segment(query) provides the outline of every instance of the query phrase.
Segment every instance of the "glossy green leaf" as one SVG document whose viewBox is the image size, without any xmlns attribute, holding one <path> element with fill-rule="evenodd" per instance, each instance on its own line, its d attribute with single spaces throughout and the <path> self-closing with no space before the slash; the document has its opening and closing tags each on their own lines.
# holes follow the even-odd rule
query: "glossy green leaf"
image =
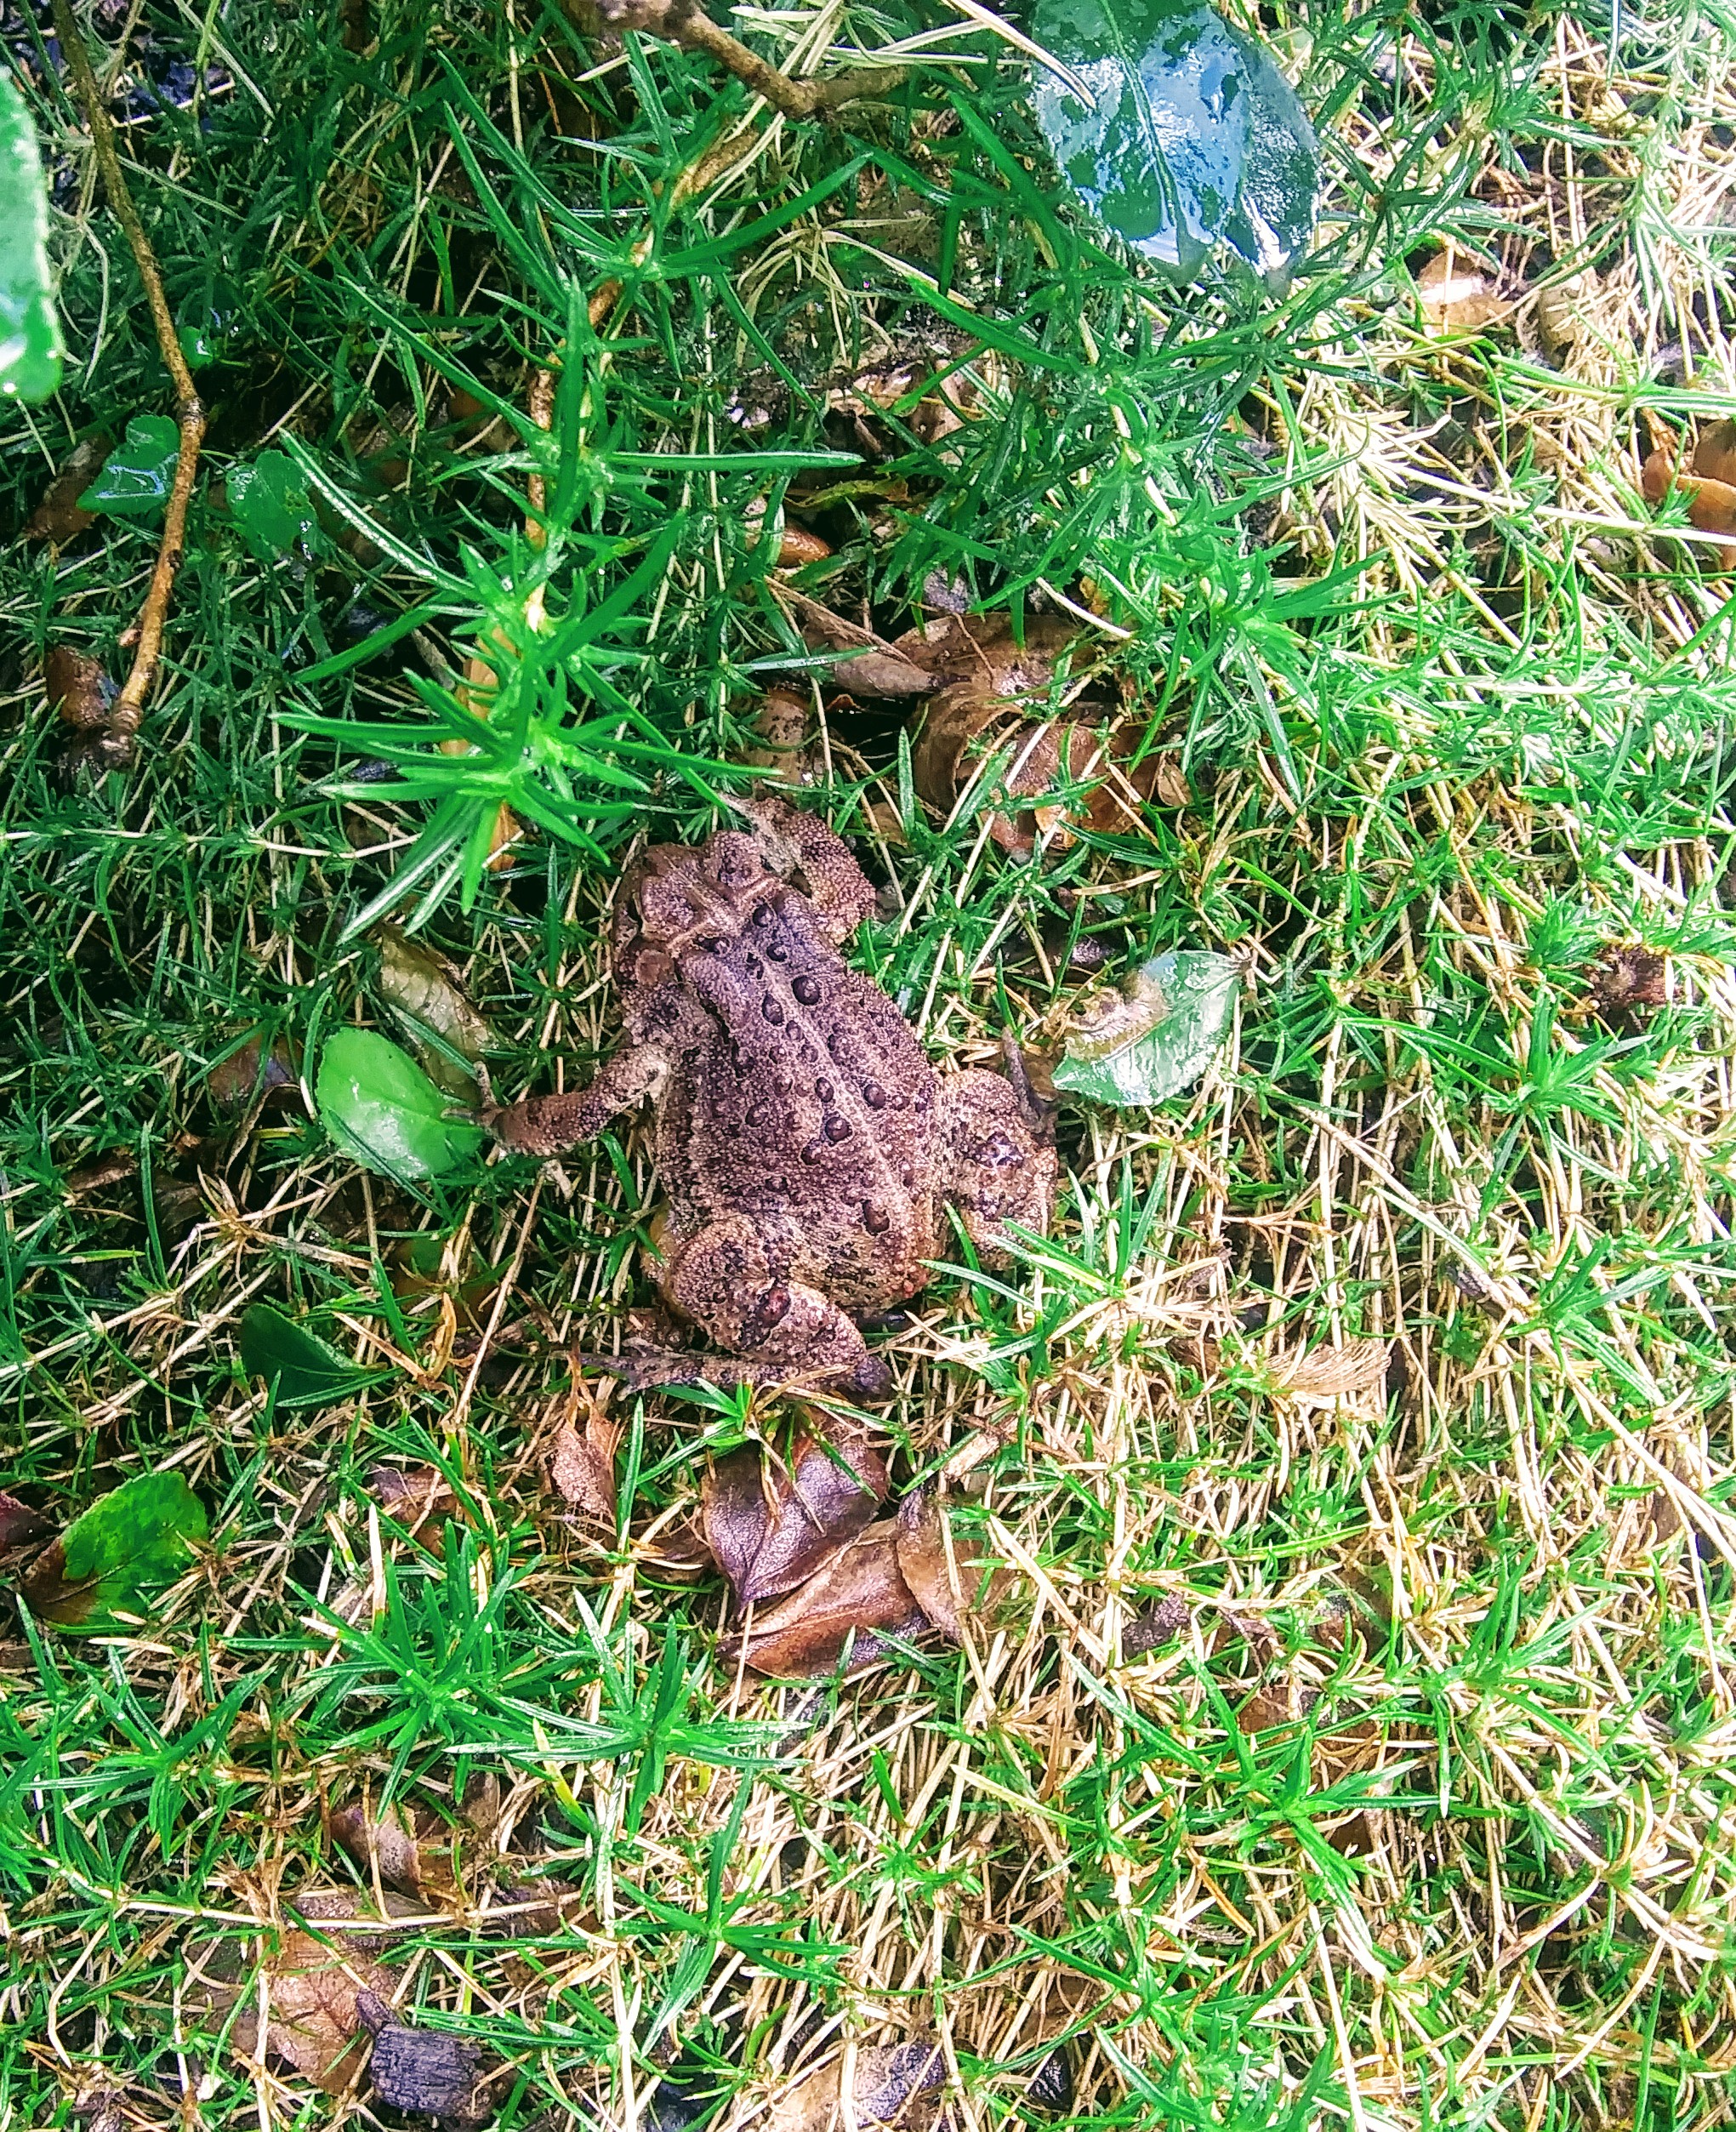
<svg viewBox="0 0 1736 2132">
<path fill-rule="evenodd" d="M 147 414 L 129 419 L 123 443 L 111 452 L 97 477 L 78 499 L 81 508 L 116 516 L 148 518 L 161 513 L 172 487 L 180 436 L 176 423 L 167 416 Z"/>
<path fill-rule="evenodd" d="M 1158 1103 L 1192 1086 L 1209 1067 L 1230 1019 L 1240 978 L 1237 964 L 1228 958 L 1209 951 L 1178 950 L 1158 957 L 1140 968 L 1122 992 L 1100 995 L 1071 1035 L 1052 1077 L 1056 1088 L 1118 1108 Z"/>
<path fill-rule="evenodd" d="M 38 402 L 55 392 L 60 381 L 62 351 L 46 250 L 48 207 L 39 150 L 29 111 L 12 81 L 0 73 L 0 396 Z"/>
<path fill-rule="evenodd" d="M 361 1370 L 318 1337 L 268 1303 L 255 1303 L 242 1316 L 237 1344 L 241 1360 L 248 1374 L 276 1382 L 278 1405 L 284 1407 L 322 1405 L 338 1402 L 378 1379 L 380 1373 Z"/>
<path fill-rule="evenodd" d="M 1033 37 L 1089 89 L 1094 110 L 1049 69 L 1039 68 L 1034 88 L 1037 115 L 1062 173 L 1084 202 L 1115 233 L 1179 279 L 1196 275 L 1220 240 L 1227 242 L 1276 290 L 1284 288 L 1312 232 L 1320 167 L 1312 126 L 1294 92 L 1266 49 L 1198 0 L 1036 0 L 1030 22 Z"/>
<path fill-rule="evenodd" d="M 183 1575 L 192 1558 L 190 1542 L 205 1539 L 209 1527 L 205 1510 L 181 1474 L 173 1472 L 142 1474 L 96 1500 L 32 1565 L 22 1588 L 31 1611 L 45 1622 L 94 1630 L 111 1629 L 143 1618 L 145 1600 Z"/>
<path fill-rule="evenodd" d="M 227 476 L 226 491 L 231 511 L 248 547 L 261 562 L 271 562 L 287 554 L 308 550 L 318 541 L 318 528 L 307 488 L 296 465 L 285 453 L 266 450 L 253 464 L 237 466 Z"/>
<path fill-rule="evenodd" d="M 401 1183 L 417 1183 L 447 1175 L 475 1157 L 486 1137 L 478 1127 L 447 1115 L 452 1103 L 405 1052 L 378 1033 L 344 1028 L 329 1038 L 322 1057 L 315 1093 L 319 1114 L 335 1143 L 356 1160 Z"/>
</svg>

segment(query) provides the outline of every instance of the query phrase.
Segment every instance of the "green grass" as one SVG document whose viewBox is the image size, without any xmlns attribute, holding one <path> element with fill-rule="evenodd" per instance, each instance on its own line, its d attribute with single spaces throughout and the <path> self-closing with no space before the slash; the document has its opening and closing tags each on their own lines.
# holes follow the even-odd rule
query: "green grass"
<svg viewBox="0 0 1736 2132">
<path fill-rule="evenodd" d="M 1329 166 L 1309 269 L 1278 304 L 1231 276 L 1181 292 L 1135 271 L 1082 222 L 1041 153 L 1021 65 L 982 32 L 885 100 L 771 131 L 708 63 L 666 46 L 600 46 L 555 14 L 520 8 L 200 13 L 147 1 L 127 77 L 211 68 L 196 108 L 160 98 L 123 135 L 178 316 L 222 316 L 221 362 L 202 374 L 213 409 L 163 681 L 128 778 L 67 785 L 40 660 L 52 643 L 87 648 L 117 670 L 152 550 L 151 530 L 101 525 L 59 553 L 14 539 L 2 553 L 0 1484 L 67 1516 L 128 1474 L 173 1464 L 212 1517 L 213 1548 L 135 1636 L 5 1632 L 0 1677 L 0 2126 L 319 2124 L 364 2114 L 365 2083 L 338 2099 L 231 2036 L 308 1890 L 350 1889 L 423 2026 L 459 2027 L 483 2049 L 504 2128 L 757 2123 L 799 2066 L 852 2045 L 938 2034 L 955 2126 L 1638 2126 L 1728 2120 L 1736 2054 L 1728 583 L 1705 539 L 1656 537 L 1638 499 L 1652 428 L 1733 413 L 1735 22 L 1686 6 L 1299 6 L 1260 20 L 1321 123 Z M 614 1536 L 584 1526 L 544 1471 L 569 1343 L 612 1345 L 646 1291 L 655 1188 L 642 1134 L 626 1128 L 544 1178 L 511 1160 L 418 1198 L 335 1155 L 301 1103 L 268 1109 L 238 1135 L 211 1072 L 250 1029 L 284 1032 L 308 1058 L 351 1020 L 387 1028 L 370 931 L 412 900 L 464 971 L 507 1092 L 572 1084 L 607 1052 L 606 916 L 616 869 L 646 829 L 695 837 L 717 818 L 765 681 L 795 650 L 754 510 L 800 514 L 832 544 L 794 583 L 896 635 L 937 573 L 995 613 L 1101 613 L 1086 709 L 1119 705 L 1191 795 L 1152 806 L 1136 833 L 1017 862 L 911 796 L 890 711 L 834 708 L 815 797 L 886 885 L 857 956 L 916 1018 L 936 1059 L 989 1063 L 1003 1029 L 1053 1033 L 1094 981 L 1066 960 L 1082 936 L 1115 973 L 1172 946 L 1215 947 L 1248 974 L 1236 1029 L 1194 1097 L 1153 1113 L 1062 1114 L 1067 1189 L 1053 1238 L 1032 1250 L 1016 1299 L 956 1274 L 886 1347 L 901 1380 L 885 1424 L 896 1485 L 954 1459 L 966 1517 L 1026 1573 L 1014 1625 L 840 1686 L 774 1687 L 719 1658 L 720 1580 L 695 1575 L 677 1541 L 709 1450 L 777 1436 L 775 1404 L 669 1398 L 616 1404 L 623 1478 Z M 75 436 L 168 404 L 131 265 L 52 75 L 29 84 L 59 160 L 61 301 L 74 363 L 63 398 L 0 432 L 0 524 L 20 527 Z M 383 1801 L 456 1819 L 492 1780 L 504 1813 L 450 1895 L 391 1921 L 332 1816 Z M 364 1366 L 390 1372 L 331 1408 L 275 1408 L 235 1360 L 249 1301 L 298 1314 Z M 317 509 L 309 551 L 261 562 L 221 504 L 226 470 L 287 453 Z M 1412 276 L 1450 237 L 1525 298 L 1480 339 L 1427 326 Z M 914 364 L 953 370 L 970 419 L 936 437 L 914 404 L 868 418 L 879 458 L 841 403 L 855 379 Z M 458 1508 L 441 1531 L 413 1538 L 373 1493 L 379 1465 L 434 1464 Z M 434 753 L 479 647 L 504 669 L 492 753 Z M 943 10 L 862 6 L 819 34 L 868 51 L 940 26 Z M 1636 946 L 1668 960 L 1669 996 L 1624 1012 L 1601 960 Z M 532 829 L 508 869 L 484 865 L 503 800 Z M 546 437 L 526 411 L 536 366 L 561 367 Z M 441 1270 L 406 1274 L 404 1239 L 455 1238 Z M 1335 1394 L 1322 1354 L 1391 1342 Z M 817 17 L 748 15 L 771 57 Z M 527 479 L 546 480 L 545 541 L 526 532 Z M 1585 274 L 1545 327 L 1535 292 Z"/>
</svg>

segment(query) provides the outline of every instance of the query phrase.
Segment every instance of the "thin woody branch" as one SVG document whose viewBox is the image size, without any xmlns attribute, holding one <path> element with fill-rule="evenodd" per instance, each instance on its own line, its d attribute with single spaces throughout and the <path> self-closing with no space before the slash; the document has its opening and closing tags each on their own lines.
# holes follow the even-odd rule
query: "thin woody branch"
<svg viewBox="0 0 1736 2132">
<path fill-rule="evenodd" d="M 773 67 L 709 17 L 697 0 L 600 0 L 600 19 L 610 28 L 635 30 L 662 37 L 714 58 L 740 79 L 753 93 L 788 117 L 809 121 L 857 98 L 885 94 L 904 80 L 905 70 L 900 67 L 857 69 L 824 81 L 798 81 Z"/>
<path fill-rule="evenodd" d="M 122 228 L 143 283 L 161 356 L 174 385 L 179 436 L 174 477 L 168 501 L 156 565 L 132 635 L 134 641 L 133 664 L 110 711 L 108 732 L 100 754 L 109 767 L 122 767 L 131 761 L 144 710 L 158 671 L 168 614 L 184 551 L 185 525 L 207 418 L 178 338 L 153 248 L 136 208 L 117 152 L 114 127 L 69 0 L 51 0 L 56 34 L 66 60 L 76 100 L 88 127 L 110 207 Z"/>
</svg>

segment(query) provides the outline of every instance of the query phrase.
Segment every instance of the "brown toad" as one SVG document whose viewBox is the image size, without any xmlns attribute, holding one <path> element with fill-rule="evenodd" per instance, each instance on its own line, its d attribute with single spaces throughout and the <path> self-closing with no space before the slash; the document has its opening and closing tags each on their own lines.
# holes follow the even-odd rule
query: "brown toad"
<svg viewBox="0 0 1736 2132">
<path fill-rule="evenodd" d="M 913 1296 L 928 1280 L 924 1262 L 948 1256 L 947 1206 L 955 1206 L 983 1262 L 1005 1263 L 1004 1221 L 1043 1232 L 1051 1209 L 1056 1166 L 1046 1116 L 1009 1049 L 1015 1080 L 978 1069 L 937 1076 L 896 1006 L 873 982 L 849 968 L 838 949 L 874 907 L 873 890 L 840 838 L 778 798 L 737 802 L 749 829 L 719 831 L 700 847 L 653 847 L 625 876 L 612 921 L 613 966 L 629 1039 L 582 1092 L 532 1099 L 487 1114 L 489 1127 L 508 1149 L 547 1156 L 582 1143 L 648 1095 L 656 1104 L 656 1162 L 669 1203 L 662 1284 L 666 1300 L 737 1360 L 692 1354 L 634 1357 L 612 1365 L 635 1382 L 828 1381 L 869 1397 L 887 1392 L 891 1372 L 867 1349 L 859 1325 Z"/>
</svg>

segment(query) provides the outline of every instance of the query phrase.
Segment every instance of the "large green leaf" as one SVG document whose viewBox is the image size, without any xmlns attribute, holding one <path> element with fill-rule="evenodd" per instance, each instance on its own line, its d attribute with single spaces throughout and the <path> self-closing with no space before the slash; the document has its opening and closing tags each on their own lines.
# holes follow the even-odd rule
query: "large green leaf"
<svg viewBox="0 0 1736 2132">
<path fill-rule="evenodd" d="M 0 72 L 0 396 L 38 402 L 53 394 L 60 385 L 62 354 L 46 251 L 48 218 L 46 191 L 36 135 L 26 106 L 13 83 Z"/>
<path fill-rule="evenodd" d="M 57 1625 L 95 1630 L 113 1628 L 142 1618 L 145 1599 L 180 1576 L 192 1557 L 189 1542 L 206 1538 L 209 1527 L 204 1508 L 180 1474 L 171 1472 L 142 1474 L 99 1498 L 34 1562 L 24 1582 L 24 1597 L 34 1614 Z"/>
<path fill-rule="evenodd" d="M 1034 0 L 1031 32 L 1090 92 L 1093 110 L 1049 69 L 1039 69 L 1035 97 L 1038 117 L 1063 174 L 1086 205 L 1113 231 L 1180 279 L 1195 275 L 1220 240 L 1226 241 L 1276 289 L 1284 287 L 1312 230 L 1319 157 L 1312 127 L 1295 94 L 1265 48 L 1198 0 Z"/>
<path fill-rule="evenodd" d="M 337 1143 L 360 1162 L 402 1183 L 417 1183 L 447 1175 L 472 1159 L 486 1139 L 481 1129 L 448 1115 L 452 1103 L 412 1057 L 383 1035 L 369 1031 L 344 1028 L 327 1040 L 314 1092 L 321 1119 Z"/>
</svg>

